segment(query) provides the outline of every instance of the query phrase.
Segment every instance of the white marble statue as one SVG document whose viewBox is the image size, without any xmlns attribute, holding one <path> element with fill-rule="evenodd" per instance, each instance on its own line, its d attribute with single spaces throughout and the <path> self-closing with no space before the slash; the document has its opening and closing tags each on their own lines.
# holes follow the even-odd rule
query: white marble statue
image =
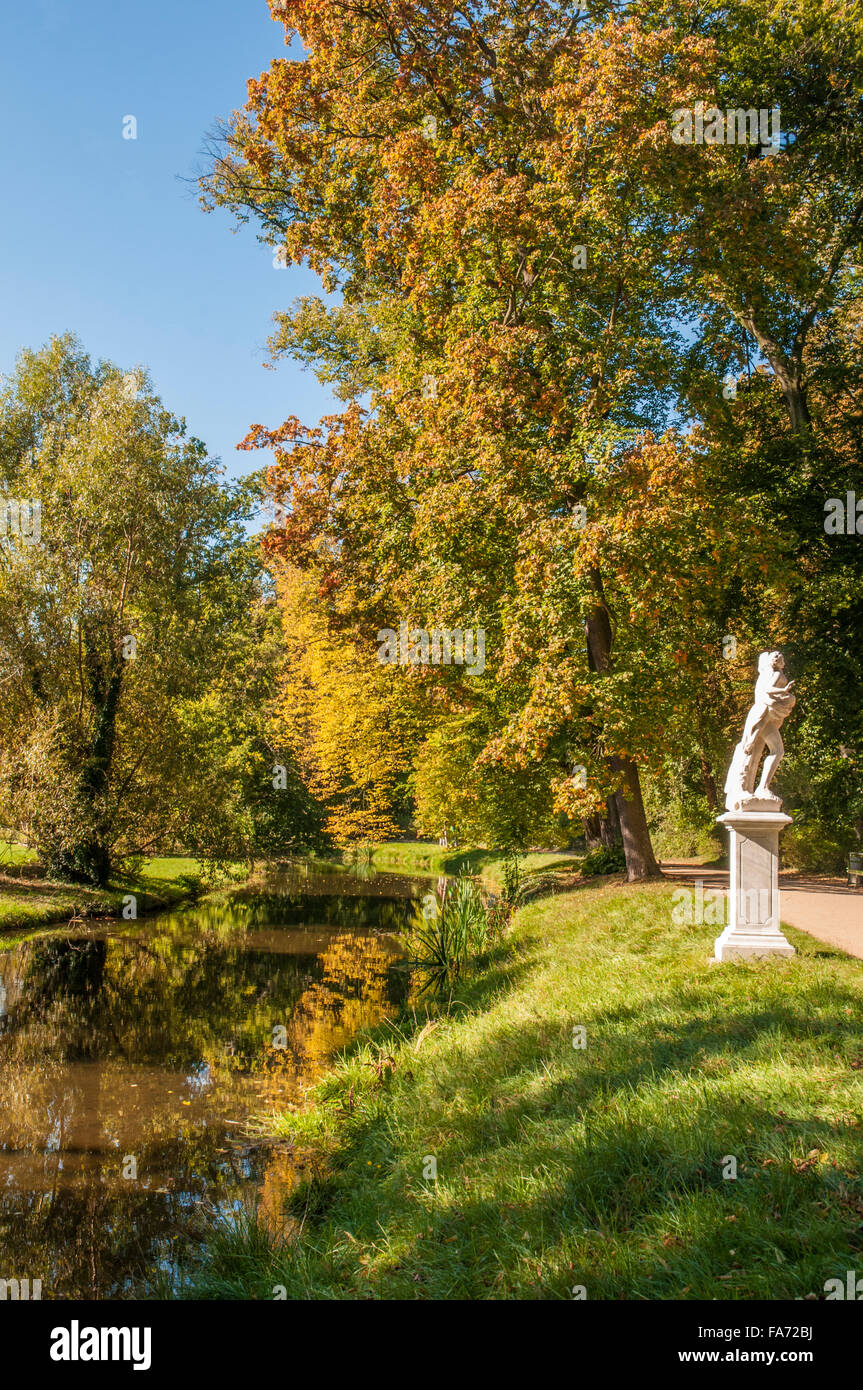
<svg viewBox="0 0 863 1390">
<path fill-rule="evenodd" d="M 794 707 L 796 698 L 792 691 L 794 683 L 786 678 L 784 658 L 779 651 L 760 653 L 758 665 L 758 674 L 753 705 L 748 713 L 742 738 L 735 749 L 725 785 L 727 811 L 781 808 L 781 799 L 770 791 L 770 785 L 784 753 L 784 747 L 780 732 L 781 725 Z M 767 752 L 759 786 L 754 790 L 761 756 L 766 748 Z"/>
</svg>

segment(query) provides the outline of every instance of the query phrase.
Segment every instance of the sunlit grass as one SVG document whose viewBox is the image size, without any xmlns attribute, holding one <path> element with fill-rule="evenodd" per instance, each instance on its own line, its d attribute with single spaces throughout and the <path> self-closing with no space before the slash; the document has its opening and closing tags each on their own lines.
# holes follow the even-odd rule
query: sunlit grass
<svg viewBox="0 0 863 1390">
<path fill-rule="evenodd" d="M 23 863 L 32 863 L 37 861 L 38 857 L 35 850 L 18 843 L 0 840 L 0 872 L 5 864 L 17 865 Z"/>
<path fill-rule="evenodd" d="M 195 876 L 203 876 L 205 871 L 204 862 L 196 858 L 177 856 L 164 856 L 145 860 L 141 872 L 141 878 L 156 879 L 174 881 L 182 875 Z"/>
<path fill-rule="evenodd" d="M 377 869 L 397 869 L 404 872 L 449 874 L 468 873 L 481 876 L 490 886 L 502 886 L 505 857 L 499 849 L 462 849 L 446 848 L 432 842 L 420 841 L 383 842 L 372 847 L 371 861 Z M 521 871 L 528 874 L 549 869 L 572 871 L 578 867 L 581 856 L 566 852 L 540 851 L 529 853 L 521 857 Z"/>
<path fill-rule="evenodd" d="M 535 902 L 518 913 L 505 955 L 497 951 L 484 974 L 462 985 L 451 1013 L 428 1025 L 422 1016 L 354 1048 L 316 1090 L 310 1110 L 278 1120 L 274 1130 L 327 1156 L 328 1177 L 294 1199 L 307 1218 L 300 1247 L 240 1262 L 223 1230 L 196 1288 L 220 1297 L 272 1297 L 271 1283 L 283 1283 L 294 1298 L 569 1298 L 582 1285 L 591 1299 L 781 1299 L 823 1296 L 824 1281 L 863 1265 L 863 965 L 799 933 L 787 932 L 800 953 L 792 960 L 710 965 L 714 928 L 678 926 L 671 921 L 671 887 L 605 885 Z M 586 1048 L 573 1047 L 576 1026 L 586 1028 Z M 437 1178 L 426 1177 L 430 1156 L 436 1160 Z M 380 1070 L 381 1055 L 392 1056 L 394 1067 Z"/>
<path fill-rule="evenodd" d="M 46 925 L 67 922 L 74 917 L 120 916 L 126 895 L 135 894 L 139 914 L 181 903 L 199 883 L 205 887 L 220 880 L 220 875 L 213 880 L 206 875 L 206 867 L 201 860 L 182 856 L 164 856 L 144 860 L 137 872 L 120 872 L 106 889 L 97 889 L 79 885 L 55 884 L 39 879 L 11 879 L 0 884 L 0 949 L 15 943 L 7 933 L 23 932 Z M 242 866 L 230 866 L 229 871 L 241 872 Z"/>
</svg>

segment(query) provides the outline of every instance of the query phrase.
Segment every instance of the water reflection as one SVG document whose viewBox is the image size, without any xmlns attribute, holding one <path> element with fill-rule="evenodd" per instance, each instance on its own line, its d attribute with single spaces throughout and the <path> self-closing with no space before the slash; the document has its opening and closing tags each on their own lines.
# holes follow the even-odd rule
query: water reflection
<svg viewBox="0 0 863 1390">
<path fill-rule="evenodd" d="M 140 1293 L 157 1270 L 170 1270 L 195 1238 L 195 1216 L 202 1204 L 223 1211 L 257 1191 L 265 1219 L 278 1224 L 285 1194 L 296 1182 L 303 1155 L 242 1140 L 243 1120 L 298 1099 L 328 1061 L 362 1027 L 372 1026 L 396 1010 L 407 986 L 396 934 L 404 928 L 422 891 L 419 884 L 391 874 L 365 881 L 335 870 L 315 873 L 302 867 L 226 899 L 143 922 L 79 930 L 25 941 L 0 955 L 0 1278 L 42 1278 L 42 1297 L 120 1297 Z"/>
</svg>

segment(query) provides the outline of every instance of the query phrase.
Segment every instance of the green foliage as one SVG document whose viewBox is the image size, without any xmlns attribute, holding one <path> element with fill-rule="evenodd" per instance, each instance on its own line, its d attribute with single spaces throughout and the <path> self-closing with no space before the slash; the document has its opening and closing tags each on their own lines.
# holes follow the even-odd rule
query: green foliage
<svg viewBox="0 0 863 1390">
<path fill-rule="evenodd" d="M 788 826 L 782 837 L 782 862 L 783 868 L 809 873 L 841 875 L 846 873 L 849 853 L 859 848 L 859 843 L 853 835 L 836 826 L 835 822 L 826 824 L 818 819 L 812 818 Z"/>
<path fill-rule="evenodd" d="M 658 856 L 664 860 L 680 858 L 715 857 L 727 850 L 727 838 L 716 824 L 716 816 L 721 814 L 721 807 L 710 810 L 700 779 L 692 772 L 680 770 L 680 764 L 669 768 L 664 777 L 647 780 L 645 791 L 645 801 L 653 842 Z"/>
<path fill-rule="evenodd" d="M 280 799 L 273 786 L 266 722 L 279 657 L 278 620 L 255 545 L 245 531 L 261 500 L 256 480 L 225 487 L 218 465 L 155 396 L 143 370 L 125 374 L 108 362 L 91 363 L 75 339 L 66 335 L 38 351 L 24 351 L 0 395 L 0 491 L 5 497 L 32 499 L 41 505 L 41 540 L 36 544 L 13 532 L 0 539 L 0 820 L 38 848 L 52 875 L 104 886 L 118 861 L 178 842 L 218 862 L 319 839 L 320 818 L 286 752 L 287 786 Z"/>
<path fill-rule="evenodd" d="M 496 926 L 484 905 L 479 888 L 470 877 L 461 873 L 454 881 L 446 885 L 444 899 L 439 908 L 432 894 L 427 895 L 424 908 L 418 911 L 408 936 L 411 963 L 420 978 L 420 990 L 443 991 L 452 987 L 458 979 L 488 948 Z"/>
<path fill-rule="evenodd" d="M 602 876 L 626 872 L 626 860 L 622 845 L 598 846 L 589 852 L 582 861 L 581 872 L 584 877 Z"/>
<path fill-rule="evenodd" d="M 557 816 L 547 768 L 536 764 L 516 769 L 481 757 L 501 718 L 479 691 L 470 714 L 455 714 L 439 720 L 417 750 L 412 785 L 415 798 L 415 818 L 420 834 L 440 834 L 444 827 L 454 827 L 461 844 L 494 845 L 507 849 L 532 845 L 560 849 L 572 839 L 574 827 L 570 819 Z"/>
<path fill-rule="evenodd" d="M 787 759 L 780 771 L 782 789 L 786 794 L 786 808 L 795 820 L 783 835 L 782 854 L 789 867 L 827 873 L 844 873 L 849 852 L 863 848 L 863 732 L 859 696 L 856 709 L 851 691 L 844 691 L 845 706 L 838 709 L 824 701 L 823 677 L 811 671 L 808 683 L 813 705 L 802 711 L 800 724 L 795 728 Z M 844 693 L 836 690 L 837 699 Z"/>
<path fill-rule="evenodd" d="M 194 874 L 179 874 L 176 881 L 178 885 L 189 897 L 193 901 L 197 900 L 205 890 L 205 883 L 202 876 Z"/>
</svg>

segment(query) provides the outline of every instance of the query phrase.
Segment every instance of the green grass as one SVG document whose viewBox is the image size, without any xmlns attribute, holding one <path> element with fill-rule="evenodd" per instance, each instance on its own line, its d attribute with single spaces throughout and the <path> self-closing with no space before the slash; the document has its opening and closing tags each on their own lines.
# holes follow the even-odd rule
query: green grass
<svg viewBox="0 0 863 1390">
<path fill-rule="evenodd" d="M 36 863 L 38 857 L 35 850 L 18 843 L 0 840 L 0 872 L 5 864 L 17 865 L 23 863 Z"/>
<path fill-rule="evenodd" d="M 189 857 L 169 856 L 153 858 L 145 861 L 141 876 L 151 880 L 173 883 L 181 876 L 203 877 L 205 873 L 205 867 L 202 861 Z"/>
<path fill-rule="evenodd" d="M 792 1299 L 823 1295 L 824 1280 L 863 1268 L 863 964 L 789 929 L 799 953 L 793 960 L 709 965 L 716 928 L 676 926 L 671 919 L 671 886 L 608 881 L 523 907 L 487 970 L 461 988 L 451 1009 L 429 1029 L 421 1016 L 356 1044 L 313 1091 L 309 1108 L 271 1120 L 270 1131 L 318 1154 L 318 1176 L 290 1199 L 302 1234 L 273 1246 L 249 1218 L 219 1228 L 188 1292 L 198 1298 L 272 1298 L 274 1285 L 286 1285 L 289 1298 L 569 1299 L 580 1285 L 589 1299 Z M 722 1178 L 727 1155 L 737 1161 L 737 1180 Z M 586 1049 L 572 1046 L 575 1026 L 586 1027 Z M 437 1178 L 423 1176 L 430 1155 L 436 1159 Z"/>
<path fill-rule="evenodd" d="M 119 876 L 105 889 L 54 883 L 39 879 L 11 879 L 0 884 L 0 949 L 6 949 L 31 930 L 69 920 L 74 916 L 97 917 L 120 916 L 126 895 L 135 894 L 139 915 L 176 905 L 190 896 L 190 880 L 204 879 L 206 871 L 202 861 L 177 856 L 146 859 L 138 873 Z"/>
<path fill-rule="evenodd" d="M 445 848 L 434 843 L 422 841 L 382 842 L 372 847 L 371 863 L 380 870 L 392 869 L 404 872 L 450 874 L 465 872 L 480 876 L 491 885 L 498 887 L 502 884 L 504 858 L 498 849 L 461 849 Z M 530 852 L 521 858 L 522 872 L 529 873 L 552 869 L 569 870 L 577 868 L 581 858 L 565 851 Z"/>
</svg>

